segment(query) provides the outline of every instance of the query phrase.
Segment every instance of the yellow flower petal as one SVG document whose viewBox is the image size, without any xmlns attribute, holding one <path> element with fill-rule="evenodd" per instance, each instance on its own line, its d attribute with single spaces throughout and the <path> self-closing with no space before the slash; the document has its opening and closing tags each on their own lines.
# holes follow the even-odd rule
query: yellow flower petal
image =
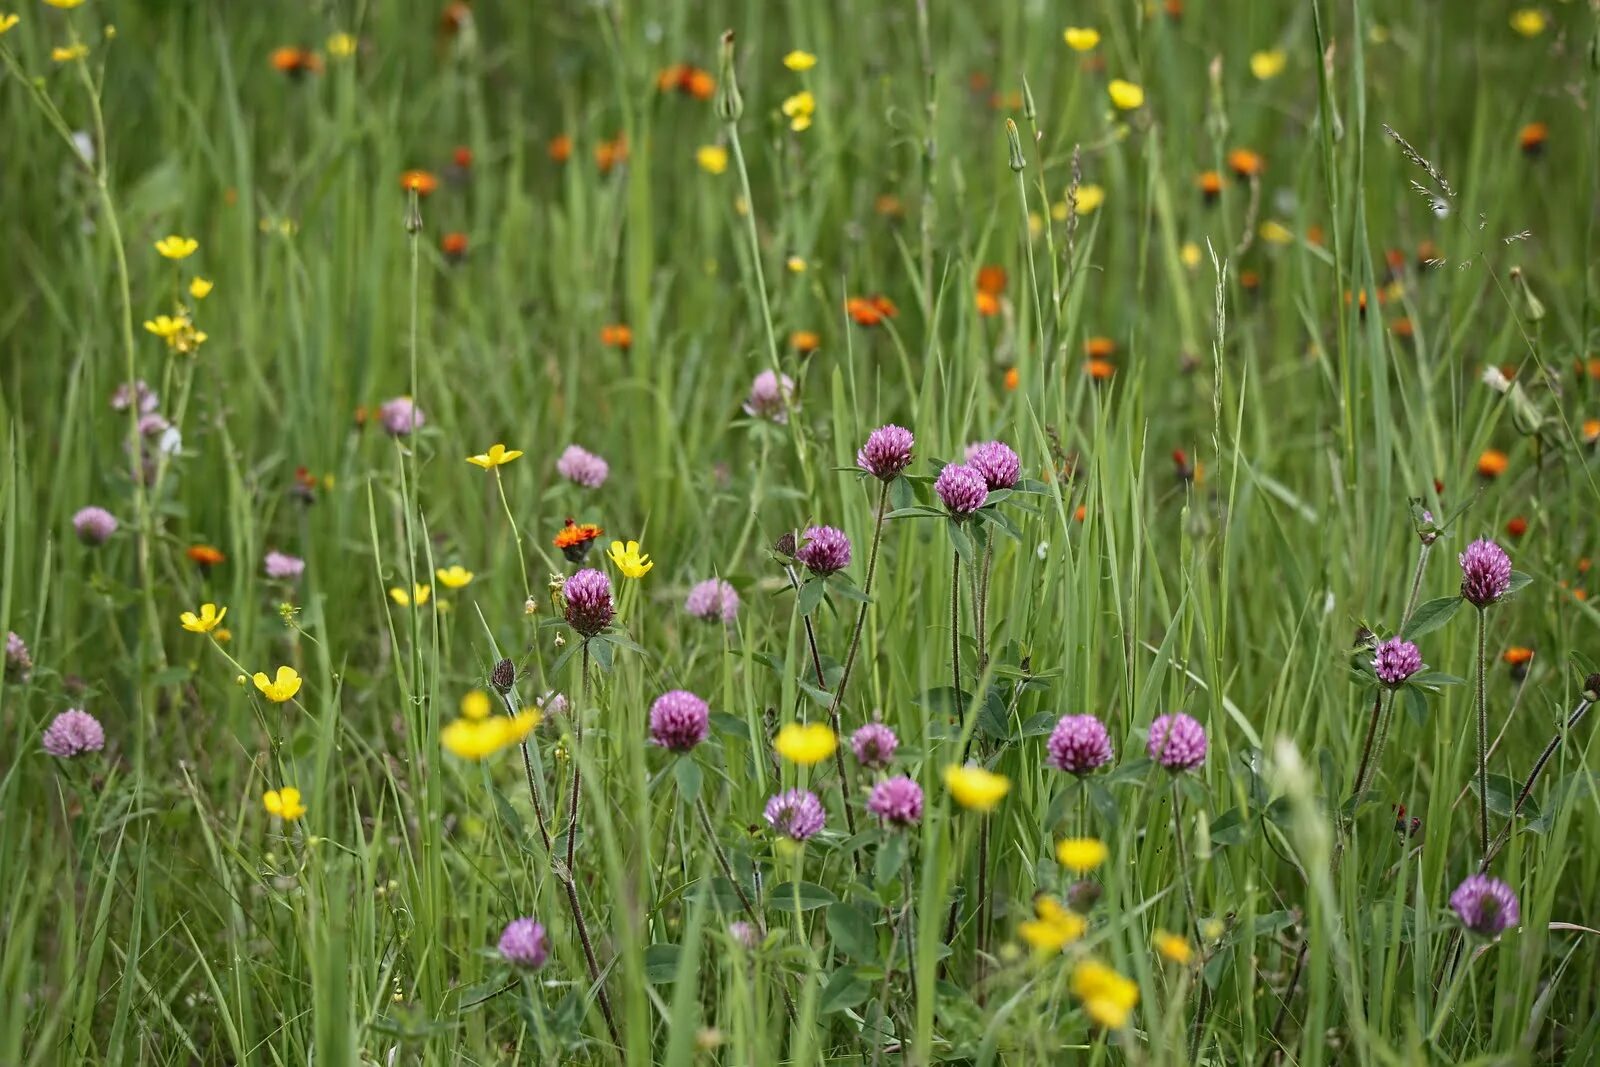
<svg viewBox="0 0 1600 1067">
<path fill-rule="evenodd" d="M 436 577 L 441 584 L 451 589 L 458 589 L 467 586 L 474 578 L 476 574 L 457 564 L 447 568 L 436 569 Z"/>
<path fill-rule="evenodd" d="M 1121 79 L 1115 79 L 1108 84 L 1108 94 L 1114 106 L 1120 110 L 1134 110 L 1143 106 L 1145 97 L 1144 90 L 1137 84 Z"/>
<path fill-rule="evenodd" d="M 782 758 L 803 766 L 812 766 L 825 760 L 832 756 L 837 746 L 837 737 L 828 725 L 821 723 L 804 724 L 789 722 L 780 729 L 774 740 L 774 749 Z"/>
<path fill-rule="evenodd" d="M 714 145 L 700 146 L 696 153 L 696 160 L 701 169 L 712 175 L 721 175 L 726 171 L 729 159 L 728 149 Z"/>
<path fill-rule="evenodd" d="M 1079 52 L 1086 52 L 1095 48 L 1101 39 L 1098 31 L 1092 28 L 1074 27 L 1069 27 L 1063 32 L 1063 37 L 1067 45 L 1072 49 Z"/>
<path fill-rule="evenodd" d="M 80 42 L 67 46 L 59 46 L 52 48 L 51 59 L 58 63 L 65 63 L 80 59 L 90 54 L 88 46 Z"/>
<path fill-rule="evenodd" d="M 331 35 L 326 42 L 326 48 L 329 55 L 335 58 L 348 58 L 356 53 L 358 46 L 358 40 L 354 35 L 344 32 L 340 32 Z"/>
<path fill-rule="evenodd" d="M 184 612 L 179 616 L 184 630 L 195 633 L 209 633 L 217 629 L 227 612 L 226 606 L 219 610 L 214 603 L 206 603 L 201 605 L 199 612 Z"/>
<path fill-rule="evenodd" d="M 299 691 L 302 685 L 302 680 L 294 668 L 285 665 L 278 667 L 274 678 L 270 680 L 264 672 L 258 672 L 253 675 L 254 686 L 268 699 L 276 703 L 286 702 L 294 697 Z"/>
<path fill-rule="evenodd" d="M 1068 838 L 1059 842 L 1056 849 L 1056 857 L 1062 866 L 1078 874 L 1086 873 L 1099 867 L 1107 859 L 1108 849 L 1104 843 L 1094 838 Z"/>
<path fill-rule="evenodd" d="M 804 72 L 813 68 L 817 62 L 817 57 L 813 54 L 799 50 L 794 50 L 783 56 L 783 63 L 789 70 L 797 72 Z"/>
<path fill-rule="evenodd" d="M 198 276 L 190 282 L 189 291 L 192 297 L 197 300 L 203 300 L 209 295 L 214 287 L 214 282 Z"/>
<path fill-rule="evenodd" d="M 1279 75 L 1285 69 L 1287 58 L 1286 53 L 1280 49 L 1256 51 L 1250 58 L 1250 67 L 1253 74 L 1258 80 L 1269 80 Z"/>
<path fill-rule="evenodd" d="M 1010 784 L 1007 778 L 974 765 L 961 766 L 952 764 L 944 769 L 944 781 L 952 796 L 961 807 L 982 812 L 992 811 L 1008 791 Z"/>
<path fill-rule="evenodd" d="M 1170 962 L 1180 965 L 1186 965 L 1192 960 L 1194 953 L 1193 947 L 1186 938 L 1168 931 L 1159 929 L 1153 935 L 1152 942 L 1159 954 Z"/>
<path fill-rule="evenodd" d="M 0 35 L 2 35 L 18 25 L 21 17 L 13 13 L 7 13 L 5 14 L 0 14 Z"/>
<path fill-rule="evenodd" d="M 1536 37 L 1545 30 L 1548 24 L 1547 16 L 1541 10 L 1534 8 L 1523 8 L 1513 12 L 1510 17 L 1511 28 L 1518 34 L 1528 38 Z"/>
<path fill-rule="evenodd" d="M 173 260 L 181 260 L 193 254 L 199 248 L 199 243 L 196 239 L 173 235 L 169 235 L 155 243 L 155 248 L 162 257 Z"/>
</svg>

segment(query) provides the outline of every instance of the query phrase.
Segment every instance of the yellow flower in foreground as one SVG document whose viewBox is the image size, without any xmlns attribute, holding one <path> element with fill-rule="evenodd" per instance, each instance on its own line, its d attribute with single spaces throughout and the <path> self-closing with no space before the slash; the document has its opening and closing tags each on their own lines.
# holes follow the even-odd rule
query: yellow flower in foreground
<svg viewBox="0 0 1600 1067">
<path fill-rule="evenodd" d="M 1200 930 L 1202 937 L 1209 941 L 1215 941 L 1220 939 L 1226 931 L 1226 925 L 1219 919 L 1212 917 L 1201 921 Z"/>
<path fill-rule="evenodd" d="M 1120 110 L 1134 110 L 1143 106 L 1145 97 L 1144 90 L 1137 84 L 1121 79 L 1113 79 L 1108 86 L 1108 94 L 1114 106 Z"/>
<path fill-rule="evenodd" d="M 20 21 L 20 16 L 13 13 L 0 14 L 0 35 L 2 35 L 16 26 Z"/>
<path fill-rule="evenodd" d="M 496 443 L 485 453 L 467 457 L 467 462 L 486 470 L 498 467 L 513 461 L 525 454 L 519 450 L 508 450 L 502 443 Z"/>
<path fill-rule="evenodd" d="M 181 260 L 193 254 L 199 247 L 199 240 L 175 235 L 169 235 L 155 243 L 155 248 L 162 257 L 173 260 Z"/>
<path fill-rule="evenodd" d="M 1532 38 L 1542 33 L 1547 28 L 1547 17 L 1541 10 L 1533 8 L 1522 8 L 1513 12 L 1510 17 L 1510 26 L 1517 33 L 1525 37 Z"/>
<path fill-rule="evenodd" d="M 541 721 L 541 716 L 535 711 L 523 711 L 514 717 L 496 716 L 479 719 L 461 718 L 450 723 L 441 730 L 440 739 L 442 745 L 453 754 L 463 759 L 480 760 L 524 740 Z"/>
<path fill-rule="evenodd" d="M 789 70 L 797 72 L 804 72 L 813 68 L 817 62 L 817 57 L 813 54 L 800 50 L 794 50 L 783 56 L 783 63 Z"/>
<path fill-rule="evenodd" d="M 465 587 L 474 579 L 475 574 L 457 563 L 447 568 L 436 569 L 436 577 L 441 584 L 450 589 L 457 589 Z M 424 595 L 419 603 L 426 601 L 426 595 Z"/>
<path fill-rule="evenodd" d="M 965 808 L 985 812 L 992 811 L 1009 790 L 1009 779 L 971 764 L 965 766 L 952 764 L 944 769 L 944 780 L 947 788 L 958 804 Z"/>
<path fill-rule="evenodd" d="M 1202 259 L 1202 253 L 1198 244 L 1191 241 L 1185 243 L 1180 250 L 1180 259 L 1184 266 L 1192 270 L 1198 267 Z"/>
<path fill-rule="evenodd" d="M 460 704 L 460 714 L 467 719 L 476 720 L 486 719 L 490 714 L 492 709 L 490 696 L 483 690 L 474 688 L 462 697 Z"/>
<path fill-rule="evenodd" d="M 1078 215 L 1084 215 L 1094 212 L 1104 201 L 1106 196 L 1105 191 L 1099 184 L 1086 184 L 1079 187 L 1073 200 Z"/>
<path fill-rule="evenodd" d="M 44 0 L 44 2 L 50 6 L 60 9 L 69 10 L 81 5 L 85 0 Z"/>
<path fill-rule="evenodd" d="M 200 613 L 184 612 L 179 616 L 184 630 L 195 633 L 210 633 L 220 625 L 227 612 L 226 606 L 219 610 L 214 603 L 201 604 Z"/>
<path fill-rule="evenodd" d="M 277 668 L 275 677 L 271 681 L 265 673 L 258 672 L 253 675 L 253 681 L 257 689 L 273 702 L 280 703 L 290 700 L 299 692 L 303 681 L 293 668 L 285 665 Z"/>
<path fill-rule="evenodd" d="M 1095 838 L 1068 838 L 1058 842 L 1056 849 L 1056 856 L 1059 863 L 1064 867 L 1078 874 L 1086 873 L 1097 868 L 1106 860 L 1108 853 L 1107 845 Z"/>
<path fill-rule="evenodd" d="M 805 724 L 789 722 L 780 729 L 774 740 L 774 749 L 783 758 L 802 766 L 813 766 L 832 756 L 837 746 L 837 738 L 829 726 L 822 723 L 811 723 Z"/>
<path fill-rule="evenodd" d="M 1159 928 L 1153 935 L 1152 942 L 1158 953 L 1167 960 L 1178 965 L 1186 965 L 1193 959 L 1194 949 L 1186 938 Z"/>
<path fill-rule="evenodd" d="M 706 145 L 700 147 L 696 153 L 696 160 L 701 169 L 712 175 L 720 175 L 725 172 L 728 164 L 729 157 L 727 149 L 716 145 Z"/>
<path fill-rule="evenodd" d="M 1269 219 L 1261 224 L 1259 228 L 1259 235 L 1266 242 L 1270 244 L 1281 245 L 1290 243 L 1294 238 L 1293 232 L 1281 223 Z"/>
<path fill-rule="evenodd" d="M 1101 39 L 1098 31 L 1092 28 L 1076 27 L 1069 27 L 1064 30 L 1063 39 L 1068 46 L 1075 51 L 1086 52 L 1095 48 Z"/>
<path fill-rule="evenodd" d="M 189 288 L 190 295 L 197 300 L 203 300 L 210 294 L 214 287 L 214 283 L 206 278 L 196 276 L 191 282 Z"/>
<path fill-rule="evenodd" d="M 431 586 L 419 583 L 409 592 L 402 587 L 391 587 L 388 591 L 390 597 L 393 602 L 401 607 L 422 606 L 427 603 L 431 595 Z"/>
<path fill-rule="evenodd" d="M 277 790 L 272 790 L 263 794 L 263 805 L 268 812 L 287 821 L 296 821 L 308 811 L 301 799 L 301 793 L 296 787 L 284 786 Z"/>
<path fill-rule="evenodd" d="M 1077 964 L 1072 973 L 1071 992 L 1082 1002 L 1087 1013 L 1093 1021 L 1105 1028 L 1119 1028 L 1125 1025 L 1132 1008 L 1138 1003 L 1139 993 L 1137 985 L 1110 967 L 1094 959 L 1087 959 Z"/>
<path fill-rule="evenodd" d="M 1250 67 L 1253 74 L 1259 80 L 1269 80 L 1279 75 L 1285 69 L 1287 58 L 1286 53 L 1280 49 L 1258 51 L 1250 56 Z"/>
<path fill-rule="evenodd" d="M 788 97 L 782 102 L 781 109 L 784 116 L 790 119 L 790 129 L 796 132 L 802 132 L 811 126 L 816 106 L 813 94 L 807 90 Z"/>
<path fill-rule="evenodd" d="M 331 57 L 338 58 L 347 58 L 357 53 L 358 41 L 354 35 L 344 32 L 332 34 L 326 41 L 326 50 Z"/>
<path fill-rule="evenodd" d="M 1086 920 L 1065 907 L 1053 897 L 1041 894 L 1034 900 L 1035 918 L 1019 924 L 1018 935 L 1039 953 L 1056 953 L 1082 936 L 1087 926 Z"/>
<path fill-rule="evenodd" d="M 51 52 L 51 59 L 57 63 L 66 63 L 86 57 L 89 53 L 89 47 L 81 42 L 66 46 L 54 47 Z"/>
<path fill-rule="evenodd" d="M 620 541 L 613 541 L 608 554 L 610 559 L 626 577 L 634 579 L 641 578 L 653 568 L 653 563 L 647 554 L 641 554 L 639 542 L 630 540 L 625 544 Z"/>
</svg>

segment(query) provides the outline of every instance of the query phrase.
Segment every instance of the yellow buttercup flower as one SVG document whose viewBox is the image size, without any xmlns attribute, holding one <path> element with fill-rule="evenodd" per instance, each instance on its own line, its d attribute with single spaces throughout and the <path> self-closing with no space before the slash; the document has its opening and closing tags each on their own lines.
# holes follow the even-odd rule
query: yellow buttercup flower
<svg viewBox="0 0 1600 1067">
<path fill-rule="evenodd" d="M 509 450 L 502 444 L 496 443 L 485 453 L 467 457 L 467 462 L 486 470 L 507 464 L 522 456 L 523 452 L 519 450 Z"/>
<path fill-rule="evenodd" d="M 81 5 L 85 0 L 43 0 L 47 5 L 64 10 L 69 10 Z"/>
<path fill-rule="evenodd" d="M 402 607 L 421 607 L 427 603 L 431 595 L 431 586 L 419 583 L 409 592 L 402 587 L 392 587 L 388 590 L 390 598 L 396 604 Z"/>
<path fill-rule="evenodd" d="M 1270 244 L 1281 245 L 1291 243 L 1294 239 L 1293 232 L 1283 224 L 1269 219 L 1261 224 L 1258 231 L 1262 240 Z"/>
<path fill-rule="evenodd" d="M 276 790 L 272 790 L 263 794 L 263 805 L 268 812 L 287 821 L 295 821 L 302 817 L 308 809 L 302 802 L 300 792 L 296 787 L 284 786 Z"/>
<path fill-rule="evenodd" d="M 1220 939 L 1226 931 L 1226 925 L 1219 919 L 1213 917 L 1201 921 L 1200 930 L 1202 937 L 1209 941 L 1215 941 Z"/>
<path fill-rule="evenodd" d="M 537 712 L 523 711 L 514 717 L 496 716 L 479 719 L 459 718 L 443 728 L 440 735 L 441 744 L 454 755 L 463 759 L 480 760 L 524 740 L 541 721 L 541 717 Z"/>
<path fill-rule="evenodd" d="M 774 740 L 774 750 L 785 759 L 802 766 L 810 766 L 820 763 L 833 755 L 837 745 L 837 737 L 828 725 L 821 723 L 811 723 L 805 724 L 790 722 L 781 727 Z"/>
<path fill-rule="evenodd" d="M 203 603 L 198 614 L 191 612 L 184 612 L 179 616 L 184 630 L 195 633 L 212 633 L 220 625 L 227 612 L 226 606 L 220 609 L 213 603 Z"/>
<path fill-rule="evenodd" d="M 1541 10 L 1534 8 L 1523 8 L 1513 12 L 1510 17 L 1510 25 L 1515 32 L 1525 37 L 1530 38 L 1537 36 L 1545 30 L 1548 24 L 1547 16 Z"/>
<path fill-rule="evenodd" d="M 808 263 L 803 257 L 796 255 L 792 255 L 786 258 L 786 268 L 792 273 L 804 273 L 808 268 Z"/>
<path fill-rule="evenodd" d="M 1075 51 L 1082 52 L 1090 51 L 1096 47 L 1101 39 L 1098 31 L 1092 28 L 1074 27 L 1067 27 L 1063 33 L 1063 37 L 1067 45 Z"/>
<path fill-rule="evenodd" d="M 4 34 L 19 24 L 21 18 L 17 14 L 11 13 L 0 14 L 0 35 Z"/>
<path fill-rule="evenodd" d="M 86 57 L 89 53 L 89 47 L 81 42 L 66 46 L 58 46 L 53 48 L 51 52 L 51 59 L 57 63 L 66 63 Z"/>
<path fill-rule="evenodd" d="M 1058 842 L 1056 849 L 1056 856 L 1059 863 L 1064 867 L 1078 874 L 1090 872 L 1104 863 L 1108 855 L 1107 845 L 1095 838 L 1068 838 Z"/>
<path fill-rule="evenodd" d="M 1279 75 L 1285 69 L 1287 58 L 1286 53 L 1280 49 L 1258 51 L 1250 56 L 1250 68 L 1254 76 L 1259 80 L 1269 80 Z"/>
<path fill-rule="evenodd" d="M 959 765 L 951 764 L 944 769 L 944 780 L 947 788 L 958 804 L 964 808 L 984 812 L 992 811 L 1009 790 L 1009 780 L 1003 776 L 974 765 Z"/>
<path fill-rule="evenodd" d="M 450 589 L 457 589 L 465 587 L 474 579 L 475 574 L 456 563 L 448 568 L 441 568 L 436 570 L 436 577 L 441 584 Z M 425 595 L 423 601 L 427 600 Z"/>
<path fill-rule="evenodd" d="M 722 175 L 726 170 L 729 159 L 729 154 L 726 148 L 715 145 L 700 146 L 696 153 L 696 160 L 701 169 L 712 175 Z"/>
<path fill-rule="evenodd" d="M 634 579 L 641 578 L 653 568 L 653 562 L 647 554 L 641 554 L 639 543 L 635 541 L 628 541 L 625 546 L 622 541 L 613 541 L 608 554 L 610 559 L 626 577 Z"/>
<path fill-rule="evenodd" d="M 492 710 L 491 699 L 485 691 L 480 689 L 474 689 L 465 694 L 462 698 L 460 704 L 460 714 L 467 719 L 478 720 L 487 718 Z"/>
<path fill-rule="evenodd" d="M 1081 937 L 1086 929 L 1087 923 L 1085 919 L 1065 907 L 1053 897 L 1046 895 L 1035 897 L 1035 918 L 1019 924 L 1018 935 L 1039 953 L 1056 953 Z"/>
<path fill-rule="evenodd" d="M 813 68 L 817 62 L 817 57 L 813 54 L 800 50 L 794 50 L 783 56 L 783 63 L 789 70 L 797 72 L 804 72 Z"/>
<path fill-rule="evenodd" d="M 162 257 L 173 260 L 181 260 L 193 254 L 199 247 L 199 240 L 175 235 L 169 235 L 155 243 L 155 248 Z"/>
<path fill-rule="evenodd" d="M 1079 187 L 1073 200 L 1078 215 L 1086 215 L 1096 210 L 1104 201 L 1106 196 L 1105 191 L 1099 184 L 1086 184 Z"/>
<path fill-rule="evenodd" d="M 1158 928 L 1153 935 L 1152 942 L 1158 953 L 1167 960 L 1180 966 L 1186 965 L 1192 960 L 1194 953 L 1193 947 L 1185 937 Z"/>
<path fill-rule="evenodd" d="M 186 314 L 181 313 L 175 316 L 161 315 L 144 323 L 144 328 L 149 332 L 161 338 L 170 349 L 184 354 L 193 353 L 207 340 L 208 335 L 203 331 L 198 330 Z"/>
<path fill-rule="evenodd" d="M 782 102 L 781 109 L 784 116 L 790 119 L 790 128 L 795 132 L 802 132 L 811 126 L 816 106 L 815 99 L 811 91 L 807 90 L 788 97 Z"/>
<path fill-rule="evenodd" d="M 1137 84 L 1121 79 L 1113 79 L 1108 86 L 1108 94 L 1114 106 L 1120 110 L 1135 110 L 1143 106 L 1145 97 L 1144 89 Z"/>
<path fill-rule="evenodd" d="M 1071 991 L 1081 1001 L 1089 1017 L 1100 1026 L 1110 1029 L 1120 1028 L 1126 1024 L 1132 1009 L 1139 1001 L 1139 986 L 1110 967 L 1094 959 L 1084 959 L 1074 968 L 1071 980 Z"/>
<path fill-rule="evenodd" d="M 191 282 L 189 288 L 190 295 L 197 300 L 203 300 L 210 294 L 214 287 L 214 283 L 206 278 L 196 276 Z"/>
<path fill-rule="evenodd" d="M 270 680 L 265 673 L 258 672 L 253 675 L 253 681 L 257 689 L 273 702 L 280 703 L 290 700 L 300 691 L 302 680 L 294 668 L 285 665 L 278 667 L 274 678 Z"/>
<path fill-rule="evenodd" d="M 356 53 L 358 46 L 358 40 L 354 35 L 344 32 L 332 34 L 326 41 L 326 50 L 331 57 L 338 58 L 348 58 Z"/>
<path fill-rule="evenodd" d="M 1202 251 L 1197 243 L 1191 241 L 1185 243 L 1180 250 L 1180 259 L 1184 266 L 1192 270 L 1200 265 L 1202 258 Z"/>
</svg>

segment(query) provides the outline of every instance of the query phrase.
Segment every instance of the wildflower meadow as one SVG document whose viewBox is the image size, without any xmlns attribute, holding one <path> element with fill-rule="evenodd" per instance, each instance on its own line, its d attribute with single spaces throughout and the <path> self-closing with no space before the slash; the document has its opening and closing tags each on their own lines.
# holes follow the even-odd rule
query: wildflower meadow
<svg viewBox="0 0 1600 1067">
<path fill-rule="evenodd" d="M 0 1064 L 1005 1064 L 1578 1064 L 1600 1060 L 1600 790 L 1591 706 L 1600 701 L 1600 615 L 1589 601 L 1600 511 L 1600 0 L 1373 3 L 1368 0 L 868 0 L 278 1 L 0 0 L 0 633 Z"/>
</svg>

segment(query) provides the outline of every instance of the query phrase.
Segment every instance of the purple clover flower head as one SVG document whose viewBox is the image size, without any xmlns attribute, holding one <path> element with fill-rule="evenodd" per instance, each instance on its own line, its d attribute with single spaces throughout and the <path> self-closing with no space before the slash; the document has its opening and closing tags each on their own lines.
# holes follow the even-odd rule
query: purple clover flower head
<svg viewBox="0 0 1600 1067">
<path fill-rule="evenodd" d="M 670 690 L 654 700 L 649 715 L 649 730 L 652 743 L 676 752 L 689 752 L 707 737 L 709 724 L 709 708 L 705 701 L 693 693 L 685 690 Z"/>
<path fill-rule="evenodd" d="M 788 375 L 776 373 L 770 368 L 758 374 L 752 382 L 748 396 L 743 406 L 744 412 L 753 417 L 769 420 L 777 424 L 786 424 L 789 410 L 793 406 L 794 382 Z"/>
<path fill-rule="evenodd" d="M 879 722 L 871 722 L 857 729 L 851 736 L 851 746 L 859 764 L 866 769 L 880 769 L 891 765 L 899 741 L 893 729 Z"/>
<path fill-rule="evenodd" d="M 570 707 L 568 699 L 562 692 L 549 691 L 535 702 L 546 718 L 554 717 L 559 718 L 566 716 Z"/>
<path fill-rule="evenodd" d="M 1510 586 L 1512 570 L 1510 558 L 1500 546 L 1491 540 L 1480 539 L 1471 543 L 1458 557 L 1462 570 L 1461 596 L 1477 607 L 1482 608 L 1494 603 L 1506 594 Z"/>
<path fill-rule="evenodd" d="M 1472 932 L 1492 938 L 1508 928 L 1517 925 L 1520 919 L 1520 908 L 1515 892 L 1505 883 L 1488 875 L 1474 874 L 1465 879 L 1450 895 L 1449 904 L 1465 927 Z"/>
<path fill-rule="evenodd" d="M 125 382 L 117 387 L 111 397 L 110 404 L 114 411 L 125 411 L 134 406 L 139 413 L 150 413 L 159 405 L 159 397 L 142 378 L 131 384 Z"/>
<path fill-rule="evenodd" d="M 24 683 L 29 680 L 33 663 L 28 647 L 22 638 L 14 632 L 8 632 L 5 643 L 4 668 L 4 676 L 6 680 Z"/>
<path fill-rule="evenodd" d="M 103 727 L 94 716 L 80 709 L 73 708 L 58 714 L 43 733 L 42 742 L 44 750 L 52 756 L 59 758 L 71 758 L 85 753 L 102 751 L 105 743 Z"/>
<path fill-rule="evenodd" d="M 696 584 L 690 590 L 684 604 L 685 611 L 693 617 L 707 621 L 719 621 L 730 626 L 737 620 L 741 599 L 732 585 L 721 578 L 710 578 Z"/>
<path fill-rule="evenodd" d="M 1378 680 L 1392 689 L 1397 687 L 1422 668 L 1422 658 L 1416 645 L 1397 636 L 1381 643 L 1376 648 L 1373 664 Z"/>
<path fill-rule="evenodd" d="M 1105 725 L 1093 715 L 1064 715 L 1057 723 L 1048 740 L 1048 763 L 1054 768 L 1080 776 L 1086 775 L 1113 760 L 1113 749 Z"/>
<path fill-rule="evenodd" d="M 748 950 L 753 950 L 759 946 L 761 939 L 759 932 L 753 924 L 742 920 L 731 922 L 728 927 L 728 933 L 737 944 Z"/>
<path fill-rule="evenodd" d="M 907 776 L 897 776 L 880 781 L 874 785 L 868 796 L 867 805 L 869 812 L 895 828 L 907 828 L 920 822 L 923 813 L 924 797 L 920 785 L 913 779 Z"/>
<path fill-rule="evenodd" d="M 587 567 L 568 578 L 563 587 L 566 622 L 583 637 L 590 638 L 604 630 L 613 620 L 615 613 L 611 582 L 603 572 Z"/>
<path fill-rule="evenodd" d="M 386 431 L 394 437 L 408 436 L 425 424 L 426 416 L 420 407 L 408 396 L 399 396 L 384 402 L 380 407 L 380 419 Z"/>
<path fill-rule="evenodd" d="M 171 428 L 171 422 L 158 412 L 149 412 L 141 415 L 137 421 L 137 432 L 144 437 L 159 436 Z"/>
<path fill-rule="evenodd" d="M 1021 469 L 1019 457 L 1009 446 L 998 440 L 970 445 L 966 452 L 967 465 L 976 469 L 983 475 L 990 491 L 1013 488 L 1020 478 Z"/>
<path fill-rule="evenodd" d="M 769 798 L 765 806 L 764 819 L 774 831 L 797 842 L 806 840 L 820 832 L 825 823 L 825 811 L 819 798 L 809 790 L 792 789 Z"/>
<path fill-rule="evenodd" d="M 118 520 L 110 513 L 104 509 L 96 506 L 88 506 L 75 513 L 72 519 L 72 524 L 78 538 L 83 544 L 93 546 L 102 545 L 114 535 L 119 527 Z"/>
<path fill-rule="evenodd" d="M 502 957 L 513 966 L 530 970 L 540 968 L 547 960 L 549 949 L 545 927 L 530 916 L 513 920 L 505 926 L 498 943 L 498 949 Z"/>
<path fill-rule="evenodd" d="M 913 458 L 914 436 L 911 431 L 894 424 L 887 424 L 871 432 L 867 440 L 857 453 L 857 464 L 861 469 L 886 482 L 893 480 L 909 466 Z"/>
<path fill-rule="evenodd" d="M 264 569 L 267 576 L 272 579 L 291 580 L 298 579 L 303 573 L 305 564 L 302 559 L 273 550 L 268 552 L 264 558 Z"/>
<path fill-rule="evenodd" d="M 811 526 L 805 530 L 802 543 L 794 557 L 816 575 L 825 577 L 846 568 L 851 561 L 852 551 L 848 538 L 842 531 L 830 526 Z"/>
<path fill-rule="evenodd" d="M 586 488 L 599 489 L 609 477 L 609 467 L 607 461 L 575 444 L 571 444 L 563 452 L 556 462 L 557 472 L 572 483 Z"/>
<path fill-rule="evenodd" d="M 1182 711 L 1156 717 L 1149 730 L 1147 744 L 1148 757 L 1175 773 L 1197 768 L 1204 762 L 1207 748 L 1207 739 L 1204 727 L 1196 720 Z"/>
<path fill-rule="evenodd" d="M 983 507 L 988 495 L 988 482 L 984 475 L 974 467 L 955 463 L 946 465 L 936 479 L 935 489 L 941 501 L 952 515 L 959 519 L 964 518 Z"/>
</svg>

